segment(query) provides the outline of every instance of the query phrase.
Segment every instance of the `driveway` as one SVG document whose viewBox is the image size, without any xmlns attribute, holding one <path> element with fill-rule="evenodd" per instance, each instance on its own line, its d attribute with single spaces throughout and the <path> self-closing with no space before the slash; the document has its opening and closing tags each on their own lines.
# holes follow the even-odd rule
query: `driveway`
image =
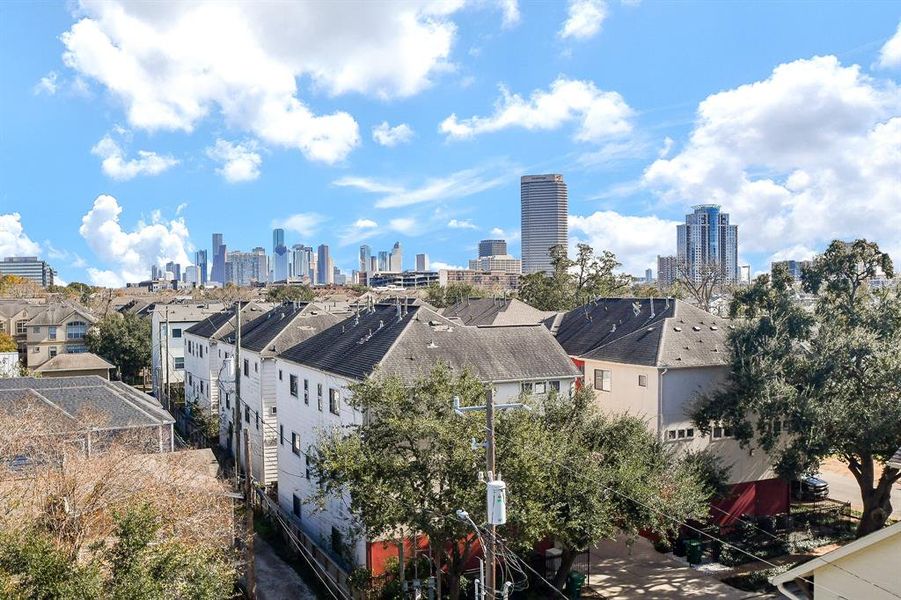
<svg viewBox="0 0 901 600">
<path fill-rule="evenodd" d="M 861 510 L 862 506 L 859 486 L 845 464 L 836 459 L 830 459 L 823 462 L 820 471 L 820 477 L 829 483 L 829 497 L 843 502 L 849 502 L 854 509 Z M 892 516 L 901 520 L 901 482 L 897 482 L 892 488 L 891 501 L 893 510 Z"/>
<path fill-rule="evenodd" d="M 282 560 L 268 543 L 258 535 L 254 538 L 254 552 L 257 582 L 256 590 L 258 600 L 316 600 L 317 596 L 305 583 L 293 568 Z"/>
<path fill-rule="evenodd" d="M 734 600 L 754 598 L 773 598 L 768 594 L 746 592 L 733 588 L 708 575 L 697 571 L 676 560 L 672 555 L 658 553 L 646 539 L 640 537 L 629 546 L 624 539 L 604 542 L 592 550 L 589 582 L 593 589 L 608 599 L 628 599 L 643 598 L 664 600 L 685 598 L 727 600 Z"/>
</svg>

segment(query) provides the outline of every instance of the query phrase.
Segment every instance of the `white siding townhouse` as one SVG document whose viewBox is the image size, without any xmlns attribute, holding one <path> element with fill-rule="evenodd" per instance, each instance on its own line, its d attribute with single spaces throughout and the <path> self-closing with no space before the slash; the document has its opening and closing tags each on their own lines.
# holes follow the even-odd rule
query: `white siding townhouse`
<svg viewBox="0 0 901 600">
<path fill-rule="evenodd" d="M 294 346 L 346 318 L 347 313 L 334 314 L 326 311 L 318 304 L 302 302 L 287 302 L 276 307 L 241 327 L 241 353 L 236 375 L 241 376 L 240 413 L 243 427 L 249 431 L 251 461 L 252 465 L 251 474 L 255 480 L 267 486 L 274 484 L 278 478 L 277 465 L 278 429 L 276 398 L 276 389 L 283 376 L 275 364 L 277 354 Z M 226 401 L 219 404 L 220 431 L 232 439 L 231 448 L 236 446 L 232 437 L 238 429 L 233 425 L 234 405 L 238 400 L 232 393 Z M 235 355 L 236 336 L 233 330 L 218 341 L 216 352 L 222 351 L 224 356 L 230 357 Z M 243 451 L 238 459 L 246 468 Z"/>
<path fill-rule="evenodd" d="M 180 304 L 156 304 L 151 313 L 151 366 L 153 395 L 166 404 L 166 392 L 169 388 L 182 386 L 185 380 L 185 363 L 186 359 L 184 333 L 189 328 L 224 309 L 224 305 L 220 303 L 202 303 Z"/>
<path fill-rule="evenodd" d="M 345 533 L 351 524 L 347 498 L 332 497 L 321 512 L 304 502 L 317 490 L 318 484 L 312 476 L 307 452 L 314 445 L 321 431 L 350 424 L 361 424 L 364 416 L 349 405 L 349 386 L 376 373 L 398 376 L 410 383 L 442 361 L 458 372 L 467 368 L 487 384 L 493 384 L 497 403 L 513 401 L 522 393 L 543 394 L 552 389 L 568 395 L 574 391 L 579 372 L 543 325 L 471 327 L 452 321 L 423 305 L 409 305 L 403 308 L 389 304 L 381 304 L 365 310 L 281 353 L 275 361 L 278 373 L 276 396 L 279 430 L 278 463 L 278 494 L 280 505 L 294 516 L 295 523 L 326 552 L 334 554 L 339 547 L 350 545 L 353 561 L 358 565 L 369 565 L 372 540 L 349 540 Z"/>
<path fill-rule="evenodd" d="M 699 394 L 713 390 L 723 383 L 728 373 L 729 354 L 727 340 L 730 322 L 675 299 L 600 298 L 595 301 L 546 321 L 557 340 L 584 373 L 584 384 L 593 387 L 599 407 L 609 413 L 626 413 L 641 417 L 660 440 L 679 451 L 710 448 L 731 468 L 732 497 L 717 506 L 715 516 L 726 522 L 732 520 L 723 513 L 765 515 L 787 512 L 789 500 L 789 483 L 775 477 L 768 456 L 760 449 L 742 449 L 729 430 L 714 423 L 709 436 L 702 436 L 687 414 Z"/>
</svg>

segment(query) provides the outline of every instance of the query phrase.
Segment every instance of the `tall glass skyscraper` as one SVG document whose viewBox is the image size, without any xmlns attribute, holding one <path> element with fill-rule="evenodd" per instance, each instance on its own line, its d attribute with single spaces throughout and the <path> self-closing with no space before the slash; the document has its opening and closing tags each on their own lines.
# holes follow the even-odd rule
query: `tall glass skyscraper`
<svg viewBox="0 0 901 600">
<path fill-rule="evenodd" d="M 195 283 L 199 285 L 205 285 L 208 280 L 208 254 L 206 250 L 199 250 L 195 252 L 195 265 L 198 270 L 198 279 Z"/>
<path fill-rule="evenodd" d="M 329 246 L 324 244 L 318 246 L 317 267 L 318 274 L 317 279 L 317 283 L 325 285 L 333 283 L 333 268 L 329 253 Z"/>
<path fill-rule="evenodd" d="M 272 281 L 287 281 L 289 274 L 289 250 L 284 243 L 285 234 L 284 229 L 278 228 L 273 230 Z"/>
<path fill-rule="evenodd" d="M 479 242 L 478 258 L 494 256 L 502 256 L 507 255 L 507 244 L 505 240 L 499 239 L 486 239 Z"/>
<path fill-rule="evenodd" d="M 562 175 L 558 174 L 521 176 L 521 222 L 522 244 L 522 267 L 523 275 L 538 272 L 552 273 L 553 269 L 549 250 L 555 246 L 561 246 L 566 250 L 568 243 L 568 196 L 567 187 Z"/>
<path fill-rule="evenodd" d="M 369 272 L 370 268 L 371 258 L 372 254 L 370 246 L 365 244 L 360 246 L 359 253 L 359 259 L 360 263 L 359 270 L 362 272 Z"/>
<path fill-rule="evenodd" d="M 212 247 L 213 259 L 211 276 L 211 280 L 223 284 L 226 282 L 226 273 L 225 266 L 227 253 L 227 249 L 224 243 L 222 233 L 212 233 Z"/>
<path fill-rule="evenodd" d="M 693 205 L 693 212 L 685 216 L 685 224 L 677 225 L 677 257 L 681 269 L 686 269 L 688 275 L 697 281 L 703 277 L 705 267 L 721 269 L 724 281 L 733 283 L 739 281 L 739 270 L 737 256 L 737 226 L 729 224 L 729 214 L 721 212 L 720 205 L 713 204 Z"/>
</svg>

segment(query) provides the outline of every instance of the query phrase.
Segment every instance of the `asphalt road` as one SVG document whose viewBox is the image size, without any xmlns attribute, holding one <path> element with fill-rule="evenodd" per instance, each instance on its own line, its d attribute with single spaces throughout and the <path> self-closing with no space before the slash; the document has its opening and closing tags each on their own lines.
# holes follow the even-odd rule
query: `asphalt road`
<svg viewBox="0 0 901 600">
<path fill-rule="evenodd" d="M 305 583 L 293 568 L 282 560 L 267 542 L 257 535 L 254 541 L 254 552 L 257 582 L 256 591 L 258 600 L 316 600 L 317 596 Z"/>
<path fill-rule="evenodd" d="M 829 483 L 829 497 L 843 502 L 850 502 L 852 508 L 860 510 L 862 506 L 860 495 L 860 489 L 854 477 L 842 462 L 835 460 L 831 460 L 824 463 L 819 476 Z M 893 517 L 901 519 L 901 482 L 897 482 L 893 488 L 891 498 Z"/>
</svg>

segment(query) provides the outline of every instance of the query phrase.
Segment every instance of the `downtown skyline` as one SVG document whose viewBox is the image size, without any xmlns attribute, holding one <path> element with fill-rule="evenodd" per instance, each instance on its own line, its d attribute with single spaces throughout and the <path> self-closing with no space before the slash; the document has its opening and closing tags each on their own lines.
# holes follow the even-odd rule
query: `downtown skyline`
<svg viewBox="0 0 901 600">
<path fill-rule="evenodd" d="M 484 2 L 441 14 L 411 7 L 419 27 L 435 27 L 414 63 L 403 62 L 407 53 L 385 42 L 385 56 L 371 58 L 349 48 L 325 57 L 302 45 L 276 48 L 249 34 L 235 38 L 239 54 L 272 71 L 243 70 L 224 87 L 216 87 L 228 46 L 195 59 L 209 62 L 209 88 L 168 85 L 161 92 L 142 85 L 154 75 L 147 57 L 127 41 L 131 25 L 111 19 L 112 3 L 70 9 L 64 4 L 6 4 L 0 24 L 0 82 L 4 135 L 0 141 L 0 255 L 38 256 L 52 264 L 62 280 L 117 285 L 168 261 L 192 264 L 196 250 L 208 250 L 211 233 L 223 232 L 231 249 L 268 248 L 272 228 L 285 228 L 286 246 L 328 244 L 333 262 L 347 273 L 356 268 L 360 244 L 387 250 L 399 239 L 409 255 L 428 253 L 433 267 L 466 265 L 482 239 L 506 238 L 511 255 L 520 256 L 519 176 L 535 173 L 563 173 L 569 190 L 569 241 L 615 252 L 629 272 L 640 276 L 661 255 L 673 254 L 673 230 L 693 204 L 717 203 L 742 227 L 738 262 L 766 272 L 771 260 L 807 258 L 833 238 L 867 237 L 900 254 L 897 180 L 901 122 L 899 9 L 888 3 L 824 4 L 815 11 L 795 5 L 611 3 L 505 4 Z M 304 8 L 291 18 L 320 22 L 323 34 L 405 40 L 384 16 L 365 12 L 342 23 L 328 9 Z M 157 16 L 136 9 L 130 17 L 162 36 L 162 19 L 185 24 L 191 10 L 166 8 Z M 268 31 L 266 11 L 237 4 L 219 16 L 219 25 L 237 27 L 241 14 Z M 232 114 L 226 101 L 254 85 L 268 92 Z M 123 79 L 111 57 L 137 61 L 135 80 Z M 174 73 L 191 73 L 174 52 L 158 57 Z M 604 8 L 591 19 L 576 10 L 585 4 Z M 315 124 L 327 125 L 328 136 L 309 138 Z M 531 59 L 526 69 L 515 61 L 527 47 Z"/>
</svg>

